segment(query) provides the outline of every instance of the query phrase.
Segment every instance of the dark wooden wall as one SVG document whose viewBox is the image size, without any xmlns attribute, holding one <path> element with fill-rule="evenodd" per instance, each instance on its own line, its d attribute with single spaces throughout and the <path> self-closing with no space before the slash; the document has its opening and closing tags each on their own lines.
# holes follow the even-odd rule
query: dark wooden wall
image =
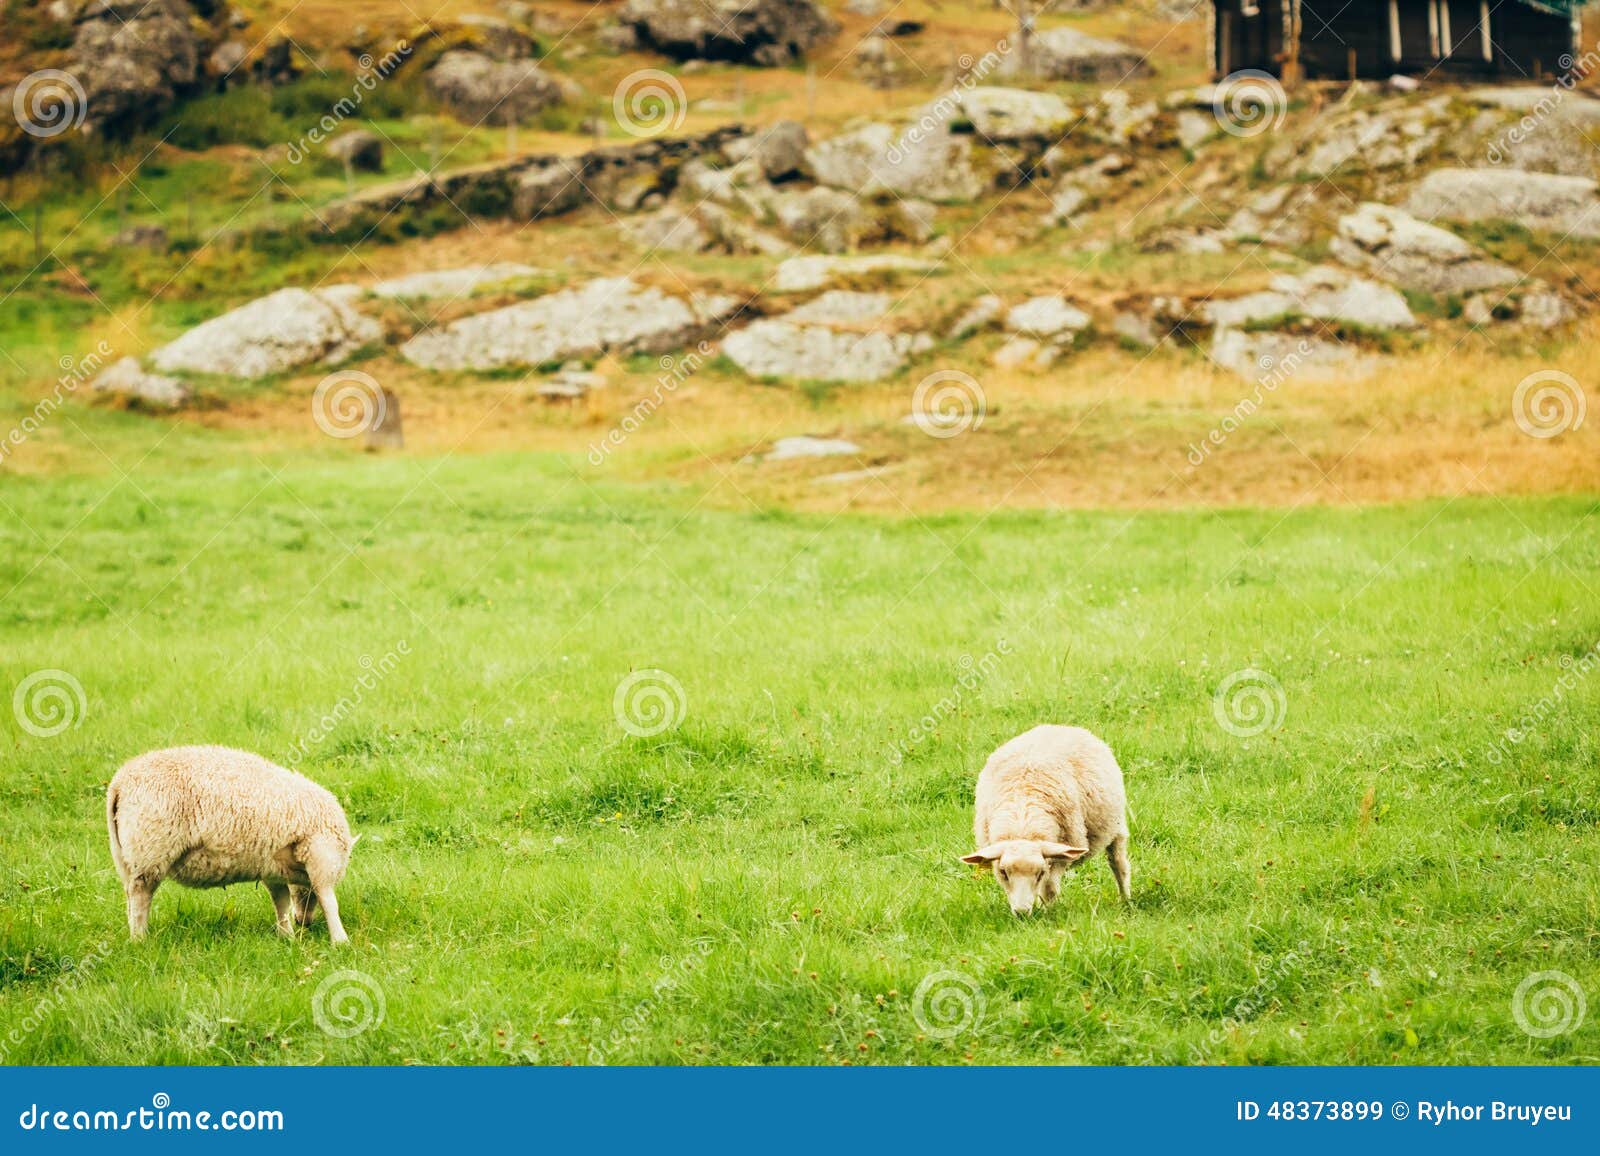
<svg viewBox="0 0 1600 1156">
<path fill-rule="evenodd" d="M 1479 28 L 1480 8 L 1477 0 L 1449 0 L 1451 51 L 1441 58 L 1432 52 L 1427 0 L 1399 0 L 1402 57 L 1397 61 L 1391 57 L 1388 0 L 1302 0 L 1299 54 L 1302 75 L 1316 80 L 1349 78 L 1353 59 L 1357 76 L 1381 78 L 1396 73 L 1515 80 L 1560 74 L 1562 57 L 1572 52 L 1571 19 L 1540 11 L 1516 0 L 1490 0 L 1490 23 L 1494 60 L 1483 60 Z M 1242 16 L 1242 0 L 1215 0 L 1216 63 L 1219 75 L 1249 67 L 1281 75 L 1284 55 L 1282 6 L 1291 0 L 1261 0 L 1259 16 Z"/>
</svg>

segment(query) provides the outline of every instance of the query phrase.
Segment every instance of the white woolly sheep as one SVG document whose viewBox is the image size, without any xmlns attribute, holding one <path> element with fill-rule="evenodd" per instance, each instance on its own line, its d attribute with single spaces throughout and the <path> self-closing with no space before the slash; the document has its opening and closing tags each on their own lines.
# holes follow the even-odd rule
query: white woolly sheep
<svg viewBox="0 0 1600 1156">
<path fill-rule="evenodd" d="M 279 934 L 292 935 L 294 922 L 307 927 L 319 903 L 325 911 L 333 943 L 346 943 L 334 889 L 344 875 L 353 843 L 344 811 L 333 794 L 306 777 L 248 752 L 218 746 L 191 746 L 149 752 L 124 764 L 113 777 L 107 792 L 107 820 L 112 858 L 126 895 L 129 932 L 135 940 L 145 935 L 154 890 L 167 879 L 192 887 L 209 888 L 250 881 L 264 882 L 274 904 Z"/>
<path fill-rule="evenodd" d="M 1108 746 L 1086 729 L 1043 724 L 1003 744 L 988 759 L 977 781 L 974 833 L 979 850 L 962 857 L 963 863 L 990 863 L 1015 915 L 1028 914 L 1036 903 L 1053 901 L 1059 892 L 1061 873 L 1094 853 L 1105 850 L 1122 899 L 1131 900 L 1126 801 L 1122 772 Z"/>
</svg>

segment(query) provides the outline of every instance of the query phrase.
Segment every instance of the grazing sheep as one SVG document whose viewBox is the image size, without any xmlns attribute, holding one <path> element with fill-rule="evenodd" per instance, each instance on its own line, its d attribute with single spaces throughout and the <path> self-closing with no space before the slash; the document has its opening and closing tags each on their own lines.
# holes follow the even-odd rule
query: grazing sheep
<svg viewBox="0 0 1600 1156">
<path fill-rule="evenodd" d="M 344 875 L 353 842 L 342 806 L 330 792 L 303 776 L 250 753 L 218 746 L 192 746 L 153 751 L 129 761 L 116 772 L 107 791 L 107 820 L 113 861 L 126 893 L 130 934 L 137 940 L 146 932 L 151 899 L 159 884 L 168 878 L 191 887 L 214 887 L 249 881 L 264 882 L 275 905 L 279 934 L 292 935 L 293 922 L 308 925 L 320 901 L 334 944 L 346 943 L 334 889 Z"/>
<path fill-rule="evenodd" d="M 979 777 L 976 792 L 975 840 L 980 850 L 962 857 L 963 863 L 994 863 L 996 876 L 1015 915 L 1027 914 L 1037 903 L 1055 900 L 1063 871 L 1104 848 L 1123 900 L 1131 900 L 1126 801 L 1122 773 L 1109 747 L 1087 729 L 1044 724 L 1006 742 L 990 756 Z"/>
</svg>

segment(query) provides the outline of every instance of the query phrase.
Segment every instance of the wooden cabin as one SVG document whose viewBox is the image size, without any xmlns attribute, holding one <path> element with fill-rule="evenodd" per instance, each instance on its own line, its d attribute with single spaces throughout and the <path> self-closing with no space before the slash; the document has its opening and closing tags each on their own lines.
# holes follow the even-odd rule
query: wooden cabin
<svg viewBox="0 0 1600 1156">
<path fill-rule="evenodd" d="M 1299 78 L 1344 79 L 1402 74 L 1527 81 L 1564 74 L 1579 55 L 1580 7 L 1586 0 L 1213 0 L 1210 9 L 1210 64 L 1218 78 L 1243 69 L 1263 70 L 1290 82 Z"/>
</svg>

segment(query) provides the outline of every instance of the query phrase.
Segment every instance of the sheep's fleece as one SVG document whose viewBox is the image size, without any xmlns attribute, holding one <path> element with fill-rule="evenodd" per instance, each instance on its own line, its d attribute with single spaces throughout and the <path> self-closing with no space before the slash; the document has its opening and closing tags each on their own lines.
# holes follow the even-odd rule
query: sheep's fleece
<svg viewBox="0 0 1600 1156">
<path fill-rule="evenodd" d="M 1025 914 L 1037 903 L 1056 899 L 1063 871 L 1104 849 L 1123 900 L 1131 899 L 1125 793 L 1122 773 L 1109 747 L 1091 732 L 1079 727 L 1040 725 L 1003 744 L 988 759 L 977 781 L 974 832 L 978 851 L 962 857 L 964 862 L 991 864 L 1015 914 Z"/>
<path fill-rule="evenodd" d="M 353 842 L 342 806 L 331 793 L 308 778 L 248 752 L 217 746 L 191 746 L 149 752 L 128 762 L 116 772 L 107 791 L 107 821 L 112 857 L 127 896 L 130 933 L 137 939 L 146 931 L 151 896 L 161 883 L 169 879 L 191 887 L 213 887 L 248 881 L 263 881 L 273 899 L 280 933 L 291 934 L 293 922 L 308 924 L 319 902 L 326 914 L 333 942 L 347 942 L 333 889 L 344 875 Z"/>
</svg>

